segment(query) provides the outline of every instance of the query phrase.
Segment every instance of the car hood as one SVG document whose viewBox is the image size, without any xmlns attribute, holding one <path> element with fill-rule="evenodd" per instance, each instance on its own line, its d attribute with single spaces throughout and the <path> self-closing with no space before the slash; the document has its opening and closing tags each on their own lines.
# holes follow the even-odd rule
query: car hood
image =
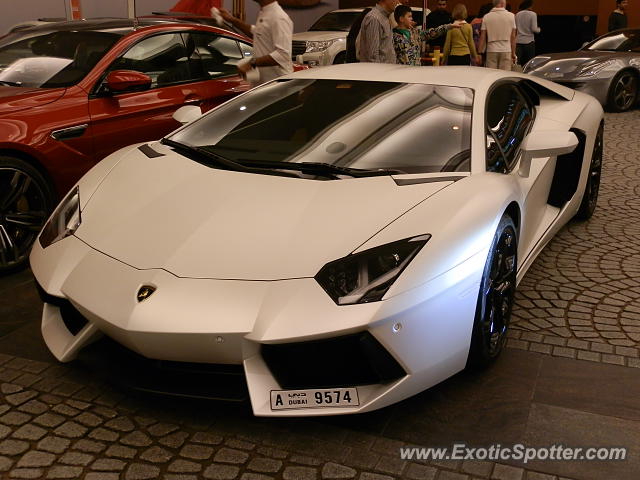
<svg viewBox="0 0 640 480">
<path fill-rule="evenodd" d="M 453 183 L 447 181 L 401 186 L 388 176 L 325 181 L 227 171 L 204 166 L 172 152 L 162 157 L 149 158 L 136 149 L 126 154 L 93 194 L 82 212 L 82 223 L 75 235 L 95 249 L 138 269 L 161 268 L 181 277 L 250 280 L 273 280 L 314 276 L 325 263 L 346 256 L 417 203 Z M 85 195 L 80 184 L 80 196 Z"/>
<path fill-rule="evenodd" d="M 576 74 L 583 68 L 595 65 L 613 58 L 619 57 L 621 53 L 598 51 L 580 50 L 580 51 L 557 53 L 553 54 L 541 55 L 541 57 L 545 57 L 550 60 L 529 72 L 535 75 L 552 78 L 559 75 Z"/>
<path fill-rule="evenodd" d="M 65 88 L 49 89 L 20 87 L 0 86 L 0 115 L 8 113 L 12 114 L 25 109 L 42 106 L 55 101 L 62 97 L 66 89 Z"/>
<path fill-rule="evenodd" d="M 346 39 L 348 32 L 338 31 L 307 31 L 293 34 L 293 41 L 327 41 L 339 39 Z"/>
</svg>

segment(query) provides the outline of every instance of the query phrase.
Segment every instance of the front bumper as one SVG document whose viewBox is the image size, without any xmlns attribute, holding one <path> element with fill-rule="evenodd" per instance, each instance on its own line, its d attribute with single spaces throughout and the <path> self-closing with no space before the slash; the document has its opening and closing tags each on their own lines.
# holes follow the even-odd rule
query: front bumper
<svg viewBox="0 0 640 480">
<path fill-rule="evenodd" d="M 43 250 L 37 241 L 31 255 L 32 268 L 45 298 L 41 331 L 48 347 L 60 361 L 70 361 L 86 346 L 103 335 L 145 358 L 169 362 L 242 366 L 254 414 L 264 416 L 329 415 L 370 411 L 396 402 L 444 380 L 464 368 L 468 352 L 479 281 L 484 259 L 474 258 L 445 274 L 448 278 L 434 281 L 384 301 L 361 305 L 337 306 L 312 278 L 262 282 L 182 278 L 160 269 L 138 270 L 95 250 L 73 235 Z M 270 394 L 272 390 L 357 386 L 359 402 L 358 407 L 328 407 L 293 410 L 271 410 Z M 87 322 L 73 325 L 62 315 L 66 301 Z M 144 284 L 156 287 L 155 293 L 140 303 L 135 295 Z M 353 351 L 351 339 L 371 338 L 363 351 Z M 351 366 L 338 373 L 341 364 Z M 335 347 L 342 341 L 342 353 Z M 298 368 L 286 368 L 294 363 Z"/>
</svg>

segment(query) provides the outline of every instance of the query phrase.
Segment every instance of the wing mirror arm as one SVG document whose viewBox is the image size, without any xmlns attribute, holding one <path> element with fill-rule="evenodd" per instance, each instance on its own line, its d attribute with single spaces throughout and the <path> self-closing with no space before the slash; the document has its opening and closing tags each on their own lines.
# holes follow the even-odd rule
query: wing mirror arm
<svg viewBox="0 0 640 480">
<path fill-rule="evenodd" d="M 531 163 L 534 158 L 545 158 L 557 156 L 570 153 L 578 146 L 578 138 L 573 132 L 565 131 L 537 131 L 529 133 L 522 143 L 521 151 L 522 151 L 518 173 L 522 177 L 526 178 L 530 176 Z"/>
</svg>

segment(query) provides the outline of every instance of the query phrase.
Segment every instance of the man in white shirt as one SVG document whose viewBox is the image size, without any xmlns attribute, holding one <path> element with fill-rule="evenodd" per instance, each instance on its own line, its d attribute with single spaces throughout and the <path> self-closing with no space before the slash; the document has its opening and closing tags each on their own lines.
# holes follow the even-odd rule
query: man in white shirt
<svg viewBox="0 0 640 480">
<path fill-rule="evenodd" d="M 486 45 L 486 57 L 485 66 L 489 68 L 495 68 L 505 70 L 511 70 L 516 58 L 515 52 L 516 46 L 516 32 L 515 15 L 505 9 L 506 4 L 506 0 L 493 0 L 494 8 L 483 17 L 479 47 L 479 51 L 483 53 Z"/>
<path fill-rule="evenodd" d="M 223 19 L 231 23 L 249 37 L 253 39 L 254 55 L 250 62 L 238 64 L 238 70 L 244 75 L 253 68 L 257 68 L 259 73 L 259 84 L 264 83 L 278 77 L 293 72 L 293 67 L 291 57 L 293 26 L 293 22 L 276 0 L 257 0 L 261 7 L 255 25 L 250 25 L 233 16 L 226 9 L 220 9 L 220 13 Z"/>
</svg>

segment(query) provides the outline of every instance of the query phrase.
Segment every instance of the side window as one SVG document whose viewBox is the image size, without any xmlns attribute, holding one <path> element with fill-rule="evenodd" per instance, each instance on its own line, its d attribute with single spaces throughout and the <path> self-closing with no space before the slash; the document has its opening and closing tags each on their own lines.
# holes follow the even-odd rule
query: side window
<svg viewBox="0 0 640 480">
<path fill-rule="evenodd" d="M 190 58 L 193 54 L 193 47 L 190 52 L 187 45 L 183 40 L 183 36 L 178 33 L 171 33 L 151 36 L 140 41 L 132 47 L 109 67 L 109 71 L 120 70 L 135 70 L 146 74 L 152 78 L 151 88 L 160 87 L 171 84 L 194 80 L 197 74 L 192 72 Z"/>
<path fill-rule="evenodd" d="M 237 43 L 239 43 L 244 58 L 249 58 L 253 56 L 253 48 L 252 46 L 241 41 Z"/>
<path fill-rule="evenodd" d="M 534 115 L 532 106 L 522 93 L 513 84 L 506 84 L 496 87 L 491 93 L 487 104 L 486 133 L 486 153 L 487 170 L 504 173 L 511 171 L 517 160 L 521 143 L 531 127 Z"/>
<path fill-rule="evenodd" d="M 201 62 L 201 68 L 204 73 L 205 78 L 216 78 L 233 75 L 237 75 L 237 63 L 243 59 L 244 55 L 240 48 L 237 41 L 229 38 L 205 33 L 195 33 L 190 35 L 195 45 L 195 50 Z"/>
</svg>

